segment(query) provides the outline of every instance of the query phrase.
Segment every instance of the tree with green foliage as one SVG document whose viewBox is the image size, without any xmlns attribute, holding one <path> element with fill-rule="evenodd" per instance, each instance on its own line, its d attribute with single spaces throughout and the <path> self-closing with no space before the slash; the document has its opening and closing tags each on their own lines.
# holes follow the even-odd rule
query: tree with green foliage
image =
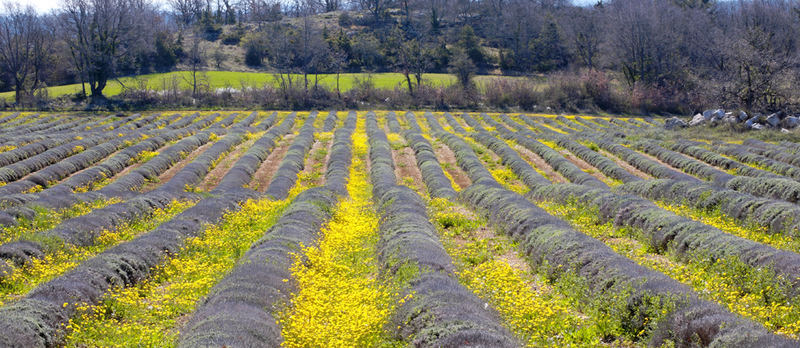
<svg viewBox="0 0 800 348">
<path fill-rule="evenodd" d="M 477 71 L 477 68 L 473 61 L 465 51 L 461 49 L 453 50 L 449 65 L 449 71 L 456 76 L 459 83 L 463 88 L 468 90 L 474 87 L 472 83 L 472 78 Z"/>
<path fill-rule="evenodd" d="M 464 52 L 472 61 L 477 66 L 482 66 L 486 64 L 484 52 L 480 44 L 480 38 L 475 33 L 474 29 L 471 26 L 467 25 L 460 30 L 458 45 L 462 48 Z"/>
<path fill-rule="evenodd" d="M 248 34 L 242 39 L 242 45 L 245 51 L 244 56 L 244 60 L 245 64 L 251 67 L 261 67 L 268 56 L 270 43 L 265 33 L 261 31 L 256 31 Z"/>
<path fill-rule="evenodd" d="M 538 71 L 545 72 L 565 67 L 569 59 L 567 50 L 563 43 L 561 35 L 558 26 L 551 17 L 544 25 L 542 30 L 536 39 L 532 40 L 530 44 L 530 49 L 534 55 L 534 63 L 533 68 Z"/>
<path fill-rule="evenodd" d="M 182 56 L 183 53 L 181 40 L 173 40 L 171 33 L 165 31 L 161 31 L 156 34 L 155 43 L 155 51 L 153 61 L 156 70 L 160 72 L 168 71 L 175 67 L 178 61 Z"/>
</svg>

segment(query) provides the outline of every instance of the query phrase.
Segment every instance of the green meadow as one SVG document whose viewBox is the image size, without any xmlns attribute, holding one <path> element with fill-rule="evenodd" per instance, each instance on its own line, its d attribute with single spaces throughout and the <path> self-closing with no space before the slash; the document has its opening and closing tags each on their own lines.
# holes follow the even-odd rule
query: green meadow
<svg viewBox="0 0 800 348">
<path fill-rule="evenodd" d="M 103 91 L 106 96 L 120 95 L 125 88 L 140 88 L 146 85 L 148 89 L 159 90 L 166 90 L 176 84 L 182 89 L 191 89 L 191 72 L 187 71 L 174 72 L 140 75 L 109 80 L 107 86 Z M 271 73 L 216 71 L 206 71 L 198 74 L 198 80 L 213 89 L 229 87 L 238 89 L 242 87 L 262 87 L 266 85 L 278 86 L 279 82 L 278 75 Z M 340 75 L 339 84 L 341 91 L 348 91 L 360 82 L 370 79 L 375 87 L 383 89 L 406 88 L 405 75 L 398 73 L 346 73 Z M 447 86 L 456 83 L 456 77 L 450 74 L 432 73 L 423 75 L 423 82 L 428 85 Z M 46 90 L 51 98 L 81 92 L 81 83 L 49 87 Z M 321 85 L 332 89 L 336 87 L 336 74 L 331 74 L 308 75 L 309 83 L 313 85 L 315 80 Z M 476 84 L 480 86 L 494 79 L 509 78 L 496 76 L 482 75 L 474 77 Z M 303 84 L 303 75 L 293 73 L 292 77 L 296 84 Z M 0 93 L 5 99 L 13 99 L 14 95 L 13 91 Z"/>
</svg>

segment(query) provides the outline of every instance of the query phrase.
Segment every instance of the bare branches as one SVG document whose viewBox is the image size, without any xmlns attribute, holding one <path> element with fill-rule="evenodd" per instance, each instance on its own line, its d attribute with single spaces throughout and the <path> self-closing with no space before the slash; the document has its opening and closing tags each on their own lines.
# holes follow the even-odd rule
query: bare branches
<svg viewBox="0 0 800 348">
<path fill-rule="evenodd" d="M 149 3 L 138 0 L 65 0 L 59 16 L 61 27 L 61 31 L 74 57 L 78 69 L 86 79 L 89 84 L 93 101 L 105 99 L 102 93 L 108 81 L 113 75 L 118 59 L 127 53 L 131 43 L 136 40 L 138 34 L 137 30 L 142 24 L 136 20 L 142 18 L 140 14 L 149 8 Z"/>
<path fill-rule="evenodd" d="M 15 3 L 5 3 L 2 16 L 0 16 L 0 70 L 7 74 L 14 87 L 15 95 L 15 101 L 18 105 L 23 103 L 23 97 L 34 94 L 41 80 L 43 71 L 49 57 L 51 41 L 48 36 L 48 32 L 42 19 L 30 5 L 23 7 Z"/>
</svg>

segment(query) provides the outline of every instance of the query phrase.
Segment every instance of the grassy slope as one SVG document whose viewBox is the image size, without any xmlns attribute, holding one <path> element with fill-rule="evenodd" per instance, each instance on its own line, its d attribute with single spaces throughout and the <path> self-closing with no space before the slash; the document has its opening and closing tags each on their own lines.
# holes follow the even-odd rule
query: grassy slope
<svg viewBox="0 0 800 348">
<path fill-rule="evenodd" d="M 146 80 L 148 88 L 162 90 L 176 82 L 184 89 L 189 89 L 190 73 L 186 71 L 141 75 L 134 77 L 123 77 L 118 80 L 109 81 L 104 91 L 105 96 L 114 96 L 120 94 L 123 89 L 122 85 L 129 88 L 141 86 Z M 266 84 L 277 85 L 276 75 L 271 73 L 240 72 L 222 71 L 207 71 L 198 76 L 205 75 L 205 79 L 212 88 L 232 87 L 237 89 L 246 86 L 260 87 Z M 405 77 L 398 73 L 379 73 L 371 75 L 375 87 L 384 89 L 405 88 Z M 424 74 L 423 81 L 428 84 L 437 85 L 449 85 L 455 83 L 455 76 L 448 74 Z M 343 92 L 352 88 L 359 79 L 366 79 L 369 74 L 361 73 L 340 74 L 340 87 Z M 50 97 L 56 97 L 81 91 L 81 84 L 71 84 L 47 88 Z M 318 74 L 320 84 L 330 88 L 336 88 L 336 74 Z M 480 85 L 490 80 L 505 77 L 489 76 L 478 76 L 475 81 Z M 10 100 L 14 96 L 13 92 L 0 93 L 0 96 Z M 309 75 L 310 84 L 314 84 L 314 75 Z M 295 75 L 296 79 L 302 80 L 302 75 Z"/>
</svg>

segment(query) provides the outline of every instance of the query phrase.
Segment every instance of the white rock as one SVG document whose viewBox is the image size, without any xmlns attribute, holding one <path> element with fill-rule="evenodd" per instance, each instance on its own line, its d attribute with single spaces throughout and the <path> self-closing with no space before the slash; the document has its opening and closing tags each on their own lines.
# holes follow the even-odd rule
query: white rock
<svg viewBox="0 0 800 348">
<path fill-rule="evenodd" d="M 698 114 L 694 116 L 688 124 L 690 126 L 695 126 L 700 125 L 706 122 L 708 119 L 703 116 L 705 115 L 699 114 Z"/>
</svg>

